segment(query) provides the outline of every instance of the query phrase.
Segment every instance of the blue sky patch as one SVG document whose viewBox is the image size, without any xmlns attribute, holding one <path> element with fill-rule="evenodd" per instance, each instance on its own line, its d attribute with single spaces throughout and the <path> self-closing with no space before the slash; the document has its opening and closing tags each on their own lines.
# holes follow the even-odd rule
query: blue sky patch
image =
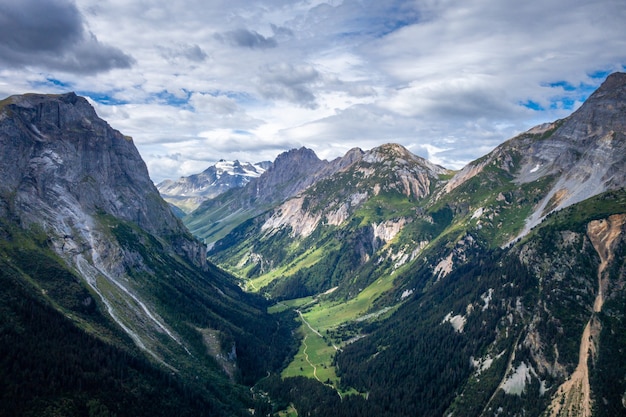
<svg viewBox="0 0 626 417">
<path fill-rule="evenodd" d="M 152 95 L 154 101 L 176 107 L 183 107 L 188 105 L 191 96 L 191 92 L 184 90 L 185 95 L 182 97 L 173 94 L 166 90 L 163 90 L 160 92 Z"/>
<path fill-rule="evenodd" d="M 577 100 L 571 97 L 560 97 L 552 100 L 552 102 L 549 108 L 555 110 L 559 109 L 572 110 L 576 104 Z"/>
<path fill-rule="evenodd" d="M 54 87 L 62 89 L 68 91 L 68 92 L 72 90 L 72 84 L 68 82 L 65 82 L 55 78 L 50 77 L 46 77 L 44 81 L 40 81 L 32 82 L 31 84 L 35 90 L 42 89 L 47 89 L 53 86 Z"/>
<path fill-rule="evenodd" d="M 90 98 L 96 102 L 100 104 L 107 105 L 121 105 L 128 104 L 128 101 L 118 99 L 114 98 L 112 94 L 108 93 L 97 92 L 87 91 L 77 91 L 76 93 L 81 96 L 85 96 Z"/>
<path fill-rule="evenodd" d="M 535 111 L 541 111 L 545 110 L 543 106 L 542 106 L 538 103 L 532 100 L 528 100 L 525 102 L 520 102 L 520 105 Z"/>
<path fill-rule="evenodd" d="M 566 81 L 556 81 L 558 82 L 548 83 L 547 86 L 553 88 L 561 88 L 566 91 L 575 91 L 577 87 L 574 86 L 570 83 Z"/>
<path fill-rule="evenodd" d="M 588 74 L 589 77 L 595 79 L 599 79 L 604 80 L 607 76 L 613 72 L 614 71 L 608 70 L 599 70 Z"/>
</svg>

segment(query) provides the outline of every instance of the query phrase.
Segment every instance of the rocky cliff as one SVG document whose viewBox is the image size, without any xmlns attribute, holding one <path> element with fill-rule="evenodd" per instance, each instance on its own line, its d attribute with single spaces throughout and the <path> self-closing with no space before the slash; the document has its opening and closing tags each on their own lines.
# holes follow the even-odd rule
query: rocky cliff
<svg viewBox="0 0 626 417">
<path fill-rule="evenodd" d="M 487 155 L 463 168 L 446 186 L 442 193 L 449 193 L 469 180 L 482 181 L 491 174 L 484 169 L 491 166 L 510 176 L 510 181 L 520 188 L 535 186 L 534 205 L 529 213 L 524 226 L 517 234 L 518 239 L 526 234 L 530 229 L 538 224 L 549 214 L 606 191 L 622 187 L 626 181 L 626 139 L 624 132 L 626 125 L 626 73 L 614 73 L 590 96 L 580 108 L 567 118 L 538 126 L 504 143 Z"/>
<path fill-rule="evenodd" d="M 0 102 L 0 145 L 3 150 L 0 161 L 0 219 L 9 231 L 14 223 L 27 233 L 45 237 L 43 245 L 46 250 L 52 249 L 65 264 L 69 274 L 80 278 L 104 313 L 151 359 L 177 371 L 216 366 L 213 362 L 197 359 L 205 355 L 203 346 L 198 347 L 192 334 L 211 334 L 217 345 L 210 348 L 215 357 L 222 355 L 221 346 L 228 351 L 245 336 L 249 340 L 263 325 L 244 330 L 257 319 L 263 321 L 264 314 L 254 306 L 259 300 L 250 299 L 240 291 L 231 278 L 207 263 L 205 246 L 191 236 L 180 220 L 175 217 L 150 180 L 146 167 L 132 141 L 99 118 L 86 100 L 71 93 L 60 95 L 27 95 L 10 97 Z M 239 351 L 240 358 L 246 357 L 244 349 Z M 257 341 L 262 351 L 265 342 Z"/>
<path fill-rule="evenodd" d="M 147 169 L 130 137 L 124 136 L 98 117 L 93 109 L 85 99 L 70 93 L 65 95 L 49 96 L 32 94 L 7 98 L 0 103 L 0 139 L 3 150 L 0 170 L 3 180 L 0 189 L 2 214 L 17 216 L 25 228 L 33 222 L 44 227 L 59 250 L 73 245 L 79 247 L 92 240 L 94 216 L 104 214 L 134 222 L 147 231 L 163 238 L 173 238 L 172 248 L 199 265 L 205 265 L 203 246 L 191 237 L 161 198 L 148 176 Z"/>
</svg>

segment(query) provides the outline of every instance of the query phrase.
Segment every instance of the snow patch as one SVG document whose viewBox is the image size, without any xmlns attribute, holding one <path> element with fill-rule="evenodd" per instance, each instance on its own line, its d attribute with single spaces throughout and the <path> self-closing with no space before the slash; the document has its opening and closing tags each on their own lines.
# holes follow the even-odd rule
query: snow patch
<svg viewBox="0 0 626 417">
<path fill-rule="evenodd" d="M 401 299 L 404 299 L 408 297 L 413 294 L 414 290 L 413 289 L 409 289 L 404 291 L 403 292 L 401 295 Z"/>
<path fill-rule="evenodd" d="M 541 165 L 540 164 L 536 164 L 534 168 L 533 168 L 528 172 L 532 173 L 537 172 L 539 169 Z"/>
</svg>

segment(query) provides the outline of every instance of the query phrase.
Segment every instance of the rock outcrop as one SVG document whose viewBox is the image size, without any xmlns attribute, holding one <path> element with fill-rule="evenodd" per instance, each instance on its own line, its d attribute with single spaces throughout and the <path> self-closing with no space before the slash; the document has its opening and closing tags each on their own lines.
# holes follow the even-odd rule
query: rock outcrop
<svg viewBox="0 0 626 417">
<path fill-rule="evenodd" d="M 42 95 L 32 94 L 10 97 L 0 102 L 0 142 L 3 150 L 0 171 L 3 181 L 0 185 L 1 209 L 4 215 L 9 214 L 18 217 L 24 228 L 33 223 L 41 225 L 50 235 L 50 239 L 64 241 L 90 232 L 94 215 L 106 214 L 135 223 L 148 232 L 166 239 L 174 239 L 171 243 L 173 249 L 199 265 L 205 265 L 202 245 L 194 240 L 160 197 L 148 174 L 147 169 L 131 139 L 110 127 L 104 120 L 100 119 L 86 99 L 70 93 L 62 95 Z"/>
</svg>

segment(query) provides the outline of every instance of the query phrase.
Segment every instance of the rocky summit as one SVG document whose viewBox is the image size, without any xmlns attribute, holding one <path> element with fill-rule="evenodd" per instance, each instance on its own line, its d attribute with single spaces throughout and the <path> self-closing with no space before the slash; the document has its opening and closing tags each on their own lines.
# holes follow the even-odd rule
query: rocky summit
<svg viewBox="0 0 626 417">
<path fill-rule="evenodd" d="M 189 212 L 198 207 L 203 201 L 214 198 L 232 188 L 244 187 L 251 179 L 258 177 L 273 164 L 267 161 L 254 164 L 247 162 L 221 160 L 201 173 L 179 178 L 178 180 L 166 180 L 157 184 L 157 188 L 166 201 L 184 211 Z"/>
<path fill-rule="evenodd" d="M 55 246 L 59 248 L 79 247 L 94 239 L 91 228 L 94 214 L 104 213 L 136 223 L 147 231 L 160 235 L 187 235 L 184 227 L 173 215 L 150 180 L 144 163 L 130 138 L 113 129 L 97 115 L 87 100 L 70 93 L 57 96 L 35 95 L 14 96 L 0 102 L 0 135 L 3 150 L 0 172 L 4 181 L 0 185 L 3 213 L 17 216 L 24 225 L 35 223 L 45 225 Z M 200 265 L 205 264 L 202 247 L 189 237 L 176 248 Z"/>
</svg>

